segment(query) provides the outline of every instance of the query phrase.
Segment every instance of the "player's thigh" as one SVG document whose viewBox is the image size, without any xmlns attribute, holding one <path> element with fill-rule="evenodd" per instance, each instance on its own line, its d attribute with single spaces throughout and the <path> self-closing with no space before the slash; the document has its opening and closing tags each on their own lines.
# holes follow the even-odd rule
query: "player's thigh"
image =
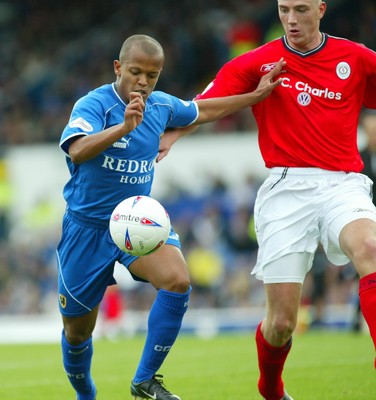
<svg viewBox="0 0 376 400">
<path fill-rule="evenodd" d="M 376 253 L 376 221 L 366 218 L 355 220 L 345 225 L 340 234 L 339 240 L 341 248 L 349 258 L 350 258 L 361 277 L 372 273 L 376 271 L 375 261 Z"/>
<path fill-rule="evenodd" d="M 264 284 L 285 283 L 298 283 L 303 284 L 307 273 L 311 269 L 314 257 L 314 253 L 306 252 L 291 252 L 280 257 L 270 262 L 264 266 L 263 275 L 263 280 Z"/>
<path fill-rule="evenodd" d="M 349 174 L 346 179 L 343 185 L 334 188 L 336 195 L 330 197 L 326 203 L 325 210 L 325 218 L 322 222 L 321 229 L 321 241 L 330 262 L 336 265 L 342 265 L 347 264 L 350 260 L 356 263 L 356 258 L 365 250 L 365 246 L 371 241 L 375 240 L 376 234 L 376 209 L 369 195 L 372 182 L 368 178 L 361 174 Z"/>
<path fill-rule="evenodd" d="M 121 252 L 112 241 L 107 230 L 100 229 L 90 226 L 80 224 L 73 220 L 70 216 L 66 216 L 64 220 L 64 228 L 62 233 L 62 237 L 58 245 L 57 252 L 59 307 L 61 314 L 67 317 L 78 317 L 92 311 L 101 301 L 108 285 L 115 283 L 113 276 L 113 270 L 115 261 Z"/>
<path fill-rule="evenodd" d="M 267 307 L 267 315 L 270 323 L 283 326 L 285 324 L 289 326 L 295 326 L 301 298 L 303 282 L 307 273 L 311 267 L 313 255 L 311 253 L 303 252 L 301 253 L 291 253 L 281 257 L 266 265 L 264 269 L 264 279 Z"/>
<path fill-rule="evenodd" d="M 308 182 L 298 179 L 286 179 L 274 182 L 274 174 L 265 181 L 259 192 L 255 206 L 255 220 L 259 247 L 257 263 L 254 273 L 258 279 L 262 279 L 262 271 L 266 265 L 288 254 L 303 252 L 314 253 L 317 247 L 319 238 L 319 229 L 318 220 L 319 206 L 316 200 L 318 182 Z"/>
<path fill-rule="evenodd" d="M 184 292 L 188 290 L 190 282 L 189 274 L 186 262 L 180 249 L 173 245 L 166 244 L 160 248 L 157 252 L 149 255 L 137 258 L 129 267 L 129 271 L 135 276 L 151 283 L 154 287 L 172 291 Z"/>
<path fill-rule="evenodd" d="M 268 314 L 275 317 L 279 316 L 284 319 L 295 319 L 298 311 L 302 292 L 302 284 L 294 282 L 288 283 L 282 283 L 266 284 L 265 287 Z"/>
</svg>

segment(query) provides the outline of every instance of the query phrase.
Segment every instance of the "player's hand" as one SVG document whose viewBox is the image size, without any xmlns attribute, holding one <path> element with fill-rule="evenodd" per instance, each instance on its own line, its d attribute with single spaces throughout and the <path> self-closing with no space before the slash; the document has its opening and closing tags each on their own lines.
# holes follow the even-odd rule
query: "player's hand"
<svg viewBox="0 0 376 400">
<path fill-rule="evenodd" d="M 127 104 L 124 116 L 124 124 L 128 133 L 132 131 L 142 122 L 143 118 L 143 113 L 145 106 L 144 101 L 140 93 L 136 92 L 130 92 L 129 99 L 129 103 Z"/>
<path fill-rule="evenodd" d="M 284 68 L 286 65 L 286 61 L 282 58 L 276 63 L 274 68 L 262 77 L 256 90 L 259 95 L 261 100 L 269 96 L 272 91 L 281 84 L 283 80 L 282 77 L 275 79 L 280 74 L 285 72 Z"/>
<path fill-rule="evenodd" d="M 158 157 L 157 155 L 156 161 L 157 163 L 161 161 L 164 157 L 166 157 L 175 141 L 180 137 L 178 129 L 174 129 L 166 132 L 164 134 L 161 138 L 160 143 Z"/>
</svg>

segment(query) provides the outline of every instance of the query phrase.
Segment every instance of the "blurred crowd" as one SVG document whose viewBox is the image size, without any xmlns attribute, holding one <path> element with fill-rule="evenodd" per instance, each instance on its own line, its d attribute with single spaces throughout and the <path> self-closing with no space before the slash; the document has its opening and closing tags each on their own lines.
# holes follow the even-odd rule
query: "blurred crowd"
<svg viewBox="0 0 376 400">
<path fill-rule="evenodd" d="M 2 61 L 0 72 L 0 158 L 9 146 L 42 143 L 57 143 L 75 99 L 97 86 L 114 80 L 112 64 L 124 39 L 131 34 L 146 33 L 155 37 L 163 44 L 166 54 L 166 65 L 157 88 L 187 99 L 202 91 L 222 64 L 236 55 L 281 35 L 275 0 L 209 0 L 205 1 L 193 0 L 149 0 L 129 1 L 109 0 L 105 2 L 94 0 L 88 3 L 74 1 L 54 2 L 39 0 L 25 0 L 21 2 L 0 1 L 0 57 Z M 257 251 L 252 217 L 254 201 L 259 182 L 251 175 L 244 184 L 243 189 L 235 192 L 217 177 L 211 181 L 209 191 L 199 197 L 173 189 L 163 201 L 171 216 L 176 230 L 180 235 L 191 271 L 193 287 L 192 307 L 218 307 L 262 305 L 264 300 L 262 285 L 248 276 Z M 0 212 L 0 314 L 42 313 L 50 311 L 56 303 L 56 270 L 55 251 L 58 231 L 34 239 L 31 243 L 15 244 L 8 237 L 6 214 Z M 376 4 L 374 0 L 338 1 L 328 2 L 328 14 L 322 25 L 323 30 L 330 34 L 356 40 L 376 50 Z M 329 269 L 326 278 L 339 282 L 330 293 L 325 293 L 325 301 L 344 303 L 352 301 L 356 277 L 345 267 L 338 269 Z M 208 129 L 223 132 L 248 132 L 255 127 L 249 112 L 241 112 L 206 128 L 201 127 L 198 133 Z M 144 285 L 136 285 L 124 291 L 128 306 L 140 310 L 148 308 L 152 294 Z M 308 277 L 304 302 L 312 302 L 315 282 L 313 272 Z M 2 189 L 0 164 L 0 194 Z"/>
<path fill-rule="evenodd" d="M 0 56 L 2 63 L 0 74 L 0 146 L 26 143 L 57 142 L 66 123 L 73 103 L 77 98 L 97 86 L 114 80 L 112 64 L 124 39 L 128 36 L 137 33 L 147 33 L 157 38 L 164 45 L 167 61 L 157 88 L 187 99 L 193 97 L 203 89 L 221 65 L 229 59 L 264 42 L 281 35 L 278 20 L 275 0 L 210 0 L 206 1 L 192 0 L 127 1 L 111 0 L 104 2 L 96 0 L 85 3 L 69 0 L 62 2 L 52 2 L 44 0 L 27 0 L 17 2 L 0 0 Z M 338 0 L 328 2 L 328 12 L 322 26 L 328 33 L 363 42 L 372 48 L 376 48 L 376 8 L 374 0 L 362 0 L 356 1 Z M 224 120 L 218 129 L 227 130 L 248 131 L 252 122 L 248 114 L 244 118 L 240 112 L 236 118 Z"/>
</svg>

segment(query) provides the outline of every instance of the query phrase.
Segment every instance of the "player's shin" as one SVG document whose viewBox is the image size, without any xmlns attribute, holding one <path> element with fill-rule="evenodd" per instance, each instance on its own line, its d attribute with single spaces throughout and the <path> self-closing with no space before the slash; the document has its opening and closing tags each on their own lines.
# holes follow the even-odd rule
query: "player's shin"
<svg viewBox="0 0 376 400">
<path fill-rule="evenodd" d="M 261 323 L 257 326 L 256 337 L 256 342 L 260 375 L 258 387 L 260 393 L 266 400 L 279 400 L 283 398 L 284 394 L 284 386 L 282 378 L 282 373 L 286 359 L 291 348 L 292 342 L 292 338 L 284 345 L 280 347 L 271 346 L 265 339 L 261 331 Z"/>
<path fill-rule="evenodd" d="M 73 346 L 68 343 L 63 330 L 62 337 L 62 351 L 64 368 L 71 384 L 76 391 L 78 400 L 94 400 L 96 395 L 96 389 L 90 373 L 93 351 L 92 338 L 90 338 L 78 346 Z"/>
<path fill-rule="evenodd" d="M 178 335 L 182 323 L 183 317 L 188 307 L 189 299 L 191 288 L 185 293 L 175 293 L 160 289 L 150 312 L 148 323 L 148 333 L 142 357 L 134 378 L 133 382 L 138 383 L 150 379 L 158 370 L 168 354 Z"/>
<path fill-rule="evenodd" d="M 369 328 L 370 332 L 374 345 L 376 350 L 376 315 L 375 311 L 376 307 L 376 273 L 372 273 L 361 278 L 359 282 L 359 293 L 361 310 Z M 376 369 L 376 357 L 374 363 Z"/>
</svg>

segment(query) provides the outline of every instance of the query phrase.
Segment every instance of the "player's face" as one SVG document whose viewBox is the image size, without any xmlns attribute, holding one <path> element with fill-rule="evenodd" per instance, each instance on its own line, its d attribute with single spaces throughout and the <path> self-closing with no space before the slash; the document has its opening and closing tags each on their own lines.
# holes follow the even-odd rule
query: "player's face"
<svg viewBox="0 0 376 400">
<path fill-rule="evenodd" d="M 118 92 L 124 101 L 129 102 L 129 92 L 137 92 L 141 94 L 145 102 L 154 89 L 156 85 L 163 66 L 163 59 L 159 56 L 151 56 L 137 48 L 133 48 L 127 58 L 121 63 L 117 60 L 114 61 L 114 68 L 117 78 L 116 83 Z"/>
<path fill-rule="evenodd" d="M 311 50 L 318 46 L 322 41 L 320 30 L 319 32 L 320 21 L 324 14 L 326 9 L 326 4 L 320 0 L 278 0 L 278 4 L 279 16 L 287 37 L 289 45 L 295 49 L 303 52 Z"/>
</svg>

